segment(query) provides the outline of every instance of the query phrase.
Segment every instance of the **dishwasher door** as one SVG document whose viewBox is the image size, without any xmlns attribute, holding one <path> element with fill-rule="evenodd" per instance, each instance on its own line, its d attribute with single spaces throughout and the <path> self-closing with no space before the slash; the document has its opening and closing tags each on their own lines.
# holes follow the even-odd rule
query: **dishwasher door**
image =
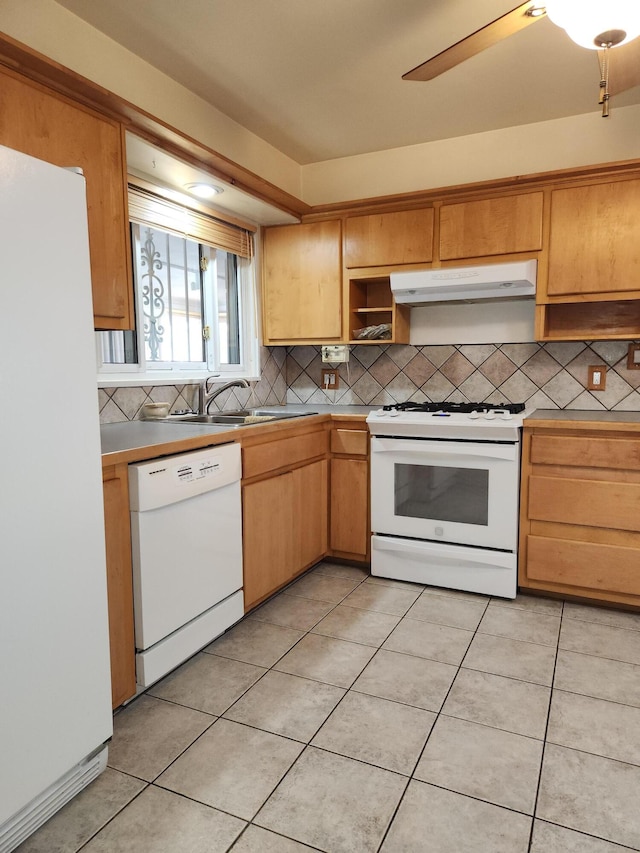
<svg viewBox="0 0 640 853">
<path fill-rule="evenodd" d="M 129 466 L 135 629 L 138 685 L 146 687 L 211 641 L 243 616 L 242 586 L 241 465 L 239 444 L 228 444 Z"/>
</svg>

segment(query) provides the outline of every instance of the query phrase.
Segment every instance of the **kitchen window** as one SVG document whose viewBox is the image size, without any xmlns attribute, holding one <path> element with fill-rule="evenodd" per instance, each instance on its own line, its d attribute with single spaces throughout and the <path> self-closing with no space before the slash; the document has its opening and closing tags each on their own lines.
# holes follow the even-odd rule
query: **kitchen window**
<svg viewBox="0 0 640 853">
<path fill-rule="evenodd" d="M 133 332 L 97 332 L 100 379 L 115 373 L 120 381 L 124 375 L 141 380 L 143 374 L 151 382 L 160 378 L 176 381 L 189 375 L 218 373 L 225 376 L 247 377 L 256 376 L 257 340 L 252 234 L 248 230 L 180 206 L 138 188 L 129 186 L 129 203 L 137 328 Z"/>
</svg>

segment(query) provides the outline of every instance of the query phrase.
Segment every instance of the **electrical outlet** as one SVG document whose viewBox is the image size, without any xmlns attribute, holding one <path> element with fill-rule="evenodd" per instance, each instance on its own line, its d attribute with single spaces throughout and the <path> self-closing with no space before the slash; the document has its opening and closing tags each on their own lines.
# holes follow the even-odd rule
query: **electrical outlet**
<svg viewBox="0 0 640 853">
<path fill-rule="evenodd" d="M 588 366 L 588 373 L 587 390 L 597 390 L 604 391 L 606 386 L 606 365 Z"/>
<path fill-rule="evenodd" d="M 325 390 L 337 390 L 339 383 L 339 373 L 338 369 L 325 369 L 327 368 L 321 370 L 321 376 L 322 388 Z"/>
</svg>

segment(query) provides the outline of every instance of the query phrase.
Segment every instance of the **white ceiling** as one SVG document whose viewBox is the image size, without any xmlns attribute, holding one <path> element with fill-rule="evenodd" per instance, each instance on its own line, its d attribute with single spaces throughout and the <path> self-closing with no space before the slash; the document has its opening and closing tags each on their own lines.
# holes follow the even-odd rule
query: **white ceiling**
<svg viewBox="0 0 640 853">
<path fill-rule="evenodd" d="M 517 5 L 513 0 L 181 0 L 108 0 L 57 0 L 63 6 L 191 90 L 301 164 L 398 147 L 599 110 L 597 102 L 599 77 L 596 53 L 574 45 L 563 31 L 544 19 L 430 82 L 405 82 L 400 75 Z M 613 99 L 610 108 L 640 102 L 640 86 Z M 615 53 L 611 54 L 611 75 L 615 75 Z"/>
</svg>

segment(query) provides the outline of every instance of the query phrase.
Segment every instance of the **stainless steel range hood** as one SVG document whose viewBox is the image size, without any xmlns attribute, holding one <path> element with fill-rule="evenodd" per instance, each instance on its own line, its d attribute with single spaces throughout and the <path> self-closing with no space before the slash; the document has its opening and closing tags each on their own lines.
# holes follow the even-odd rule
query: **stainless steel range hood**
<svg viewBox="0 0 640 853">
<path fill-rule="evenodd" d="M 537 260 L 529 260 L 509 263 L 453 268 L 448 268 L 392 273 L 390 277 L 391 289 L 396 303 L 416 306 L 432 302 L 473 301 L 477 300 L 531 297 L 535 295 Z"/>
</svg>

